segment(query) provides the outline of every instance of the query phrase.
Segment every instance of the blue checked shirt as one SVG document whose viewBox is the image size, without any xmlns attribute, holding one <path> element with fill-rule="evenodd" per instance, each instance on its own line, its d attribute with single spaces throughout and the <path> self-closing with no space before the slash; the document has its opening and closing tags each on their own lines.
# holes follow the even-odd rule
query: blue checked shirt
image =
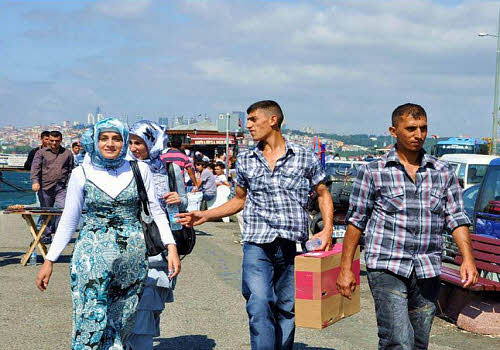
<svg viewBox="0 0 500 350">
<path fill-rule="evenodd" d="M 304 208 L 307 203 L 309 193 L 312 188 L 325 180 L 326 175 L 317 157 L 313 152 L 293 143 L 286 142 L 286 154 L 277 161 L 273 172 L 271 170 L 258 145 L 255 149 L 240 154 L 236 163 L 236 185 L 247 189 L 247 196 L 243 216 L 244 223 L 242 236 L 244 241 L 262 244 L 272 242 L 278 237 L 298 242 L 307 241 L 309 218 Z"/>
<path fill-rule="evenodd" d="M 441 257 L 442 235 L 445 226 L 451 231 L 462 225 L 469 225 L 470 221 L 465 214 L 463 205 L 462 192 L 455 174 L 448 163 L 438 160 L 422 151 L 421 165 L 416 174 L 415 184 L 411 179 L 400 162 L 394 146 L 389 153 L 379 161 L 374 161 L 362 167 L 354 183 L 350 199 L 350 207 L 346 218 L 347 222 L 365 231 L 365 254 L 367 268 L 387 270 L 408 278 L 414 268 L 417 278 L 431 278 L 441 274 Z"/>
</svg>

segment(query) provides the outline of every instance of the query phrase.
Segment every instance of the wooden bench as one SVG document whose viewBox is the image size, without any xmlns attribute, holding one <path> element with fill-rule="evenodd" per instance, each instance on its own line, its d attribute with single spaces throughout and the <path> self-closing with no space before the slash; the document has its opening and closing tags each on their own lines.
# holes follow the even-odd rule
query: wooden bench
<svg viewBox="0 0 500 350">
<path fill-rule="evenodd" d="M 494 273 L 500 274 L 500 239 L 471 234 L 471 242 L 473 250 L 473 255 L 475 259 L 478 271 Z M 443 266 L 442 269 L 441 280 L 443 281 L 463 288 L 460 276 L 459 270 L 452 268 Z M 486 278 L 480 277 L 478 282 L 476 285 L 467 287 L 467 289 L 474 291 L 500 291 L 500 282 L 496 282 Z M 462 256 L 459 253 L 455 258 L 455 262 L 458 266 L 461 264 L 463 260 Z"/>
<path fill-rule="evenodd" d="M 500 291 L 500 283 L 485 277 L 488 273 L 496 274 L 500 274 L 500 239 L 471 234 L 472 253 L 475 259 L 480 276 L 477 284 L 464 288 L 461 279 L 459 269 L 451 267 L 443 266 L 441 270 L 441 290 L 438 305 L 441 314 L 456 322 L 459 327 L 478 333 L 500 335 L 500 327 L 494 326 L 495 322 L 500 319 L 500 312 L 495 312 L 495 308 L 499 309 Z M 454 260 L 455 264 L 460 265 L 464 259 L 459 253 Z"/>
</svg>

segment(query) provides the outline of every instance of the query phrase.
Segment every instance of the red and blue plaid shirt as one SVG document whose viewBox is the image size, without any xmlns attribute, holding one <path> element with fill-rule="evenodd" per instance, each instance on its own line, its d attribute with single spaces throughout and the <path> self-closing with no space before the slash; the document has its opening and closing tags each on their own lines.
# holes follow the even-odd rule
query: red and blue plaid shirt
<svg viewBox="0 0 500 350">
<path fill-rule="evenodd" d="M 244 225 L 242 235 L 243 241 L 261 244 L 272 242 L 278 237 L 298 242 L 308 240 L 308 232 L 309 218 L 305 209 L 310 191 L 316 186 L 326 180 L 326 175 L 316 155 L 302 146 L 286 141 L 286 154 L 276 161 L 275 168 L 271 170 L 258 144 L 256 148 L 239 154 L 236 164 L 236 185 L 247 189 L 247 196 L 243 216 Z"/>
<path fill-rule="evenodd" d="M 448 163 L 438 160 L 422 151 L 422 159 L 414 183 L 400 161 L 395 146 L 380 160 L 369 163 L 361 168 L 354 183 L 350 199 L 350 206 L 347 216 L 347 222 L 365 231 L 365 255 L 367 267 L 373 269 L 384 269 L 408 278 L 414 268 L 418 278 L 431 278 L 441 274 L 441 265 L 442 232 L 446 227 L 450 232 L 460 226 L 471 224 L 464 211 L 461 187 L 455 174 Z"/>
</svg>

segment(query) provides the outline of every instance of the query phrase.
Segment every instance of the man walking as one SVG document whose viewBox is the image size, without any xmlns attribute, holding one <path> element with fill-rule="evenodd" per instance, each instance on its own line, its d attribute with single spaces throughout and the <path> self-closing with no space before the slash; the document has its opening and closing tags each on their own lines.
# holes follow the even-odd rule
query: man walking
<svg viewBox="0 0 500 350">
<path fill-rule="evenodd" d="M 355 249 L 364 230 L 366 243 L 365 252 L 368 282 L 375 304 L 380 349 L 428 349 L 431 327 L 436 308 L 435 303 L 439 295 L 440 281 L 442 232 L 446 227 L 452 234 L 463 257 L 460 273 L 465 287 L 477 283 L 478 274 L 472 254 L 468 227 L 470 223 L 464 211 L 461 188 L 451 166 L 427 154 L 422 148 L 427 135 L 427 118 L 425 110 L 421 106 L 410 103 L 397 107 L 392 114 L 392 125 L 389 129 L 392 136 L 396 138 L 396 145 L 380 160 L 369 163 L 361 168 L 354 183 L 350 199 L 350 208 L 346 217 L 348 225 L 344 241 L 340 273 L 336 284 L 342 295 L 349 298 L 356 287 L 356 280 L 351 268 Z"/>
<path fill-rule="evenodd" d="M 74 166 L 75 168 L 81 164 L 83 163 L 84 155 L 82 152 L 82 149 L 80 141 L 76 142 L 73 142 L 71 148 L 73 154 L 74 162 Z"/>
<path fill-rule="evenodd" d="M 69 178 L 74 165 L 73 155 L 71 151 L 61 146 L 62 134 L 58 131 L 51 131 L 49 138 L 49 147 L 44 148 L 36 152 L 31 169 L 32 191 L 39 192 L 40 204 L 43 207 L 52 207 L 63 208 L 66 195 L 66 189 Z M 42 238 L 43 243 L 47 244 L 51 243 L 51 234 L 55 232 L 60 216 L 57 216 L 56 219 L 51 221 Z"/>
<path fill-rule="evenodd" d="M 326 176 L 318 159 L 312 151 L 287 141 L 282 137 L 281 126 L 284 118 L 281 108 L 276 102 L 267 100 L 254 103 L 247 110 L 248 115 L 246 128 L 258 143 L 255 149 L 240 154 L 236 164 L 236 190 L 235 197 L 220 207 L 202 212 L 198 211 L 178 215 L 182 224 L 189 226 L 201 224 L 206 221 L 233 215 L 244 208 L 242 293 L 246 300 L 246 308 L 249 318 L 251 349 L 292 349 L 294 340 L 294 260 L 296 253 L 296 242 L 302 242 L 308 239 L 308 216 L 304 209 L 310 190 L 314 189 L 318 194 L 319 204 L 325 225 L 324 230 L 314 236 L 322 239 L 321 250 L 329 250 L 332 242 L 333 216 L 333 206 L 331 196 L 323 182 Z"/>
<path fill-rule="evenodd" d="M 35 155 L 37 151 L 41 149 L 49 146 L 49 138 L 50 132 L 48 131 L 42 131 L 41 135 L 40 133 L 41 145 L 39 146 L 34 148 L 29 152 L 28 157 L 24 165 L 24 169 L 27 170 L 31 170 L 32 163 Z"/>
<path fill-rule="evenodd" d="M 178 135 L 173 135 L 170 144 L 170 149 L 160 157 L 162 161 L 167 162 L 172 162 L 176 164 L 180 167 L 183 177 L 186 170 L 188 175 L 191 180 L 196 191 L 198 190 L 198 186 L 193 168 L 193 165 L 189 157 L 181 150 L 182 144 L 182 138 Z"/>
</svg>

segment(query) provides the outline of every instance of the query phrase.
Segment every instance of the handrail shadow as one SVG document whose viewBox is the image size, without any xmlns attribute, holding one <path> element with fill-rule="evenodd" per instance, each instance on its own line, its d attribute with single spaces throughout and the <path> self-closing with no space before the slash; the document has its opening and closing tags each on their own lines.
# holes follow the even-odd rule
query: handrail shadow
<svg viewBox="0 0 500 350">
<path fill-rule="evenodd" d="M 158 338 L 154 339 L 160 343 L 153 347 L 153 349 L 162 350 L 160 349 L 177 350 L 191 349 L 204 350 L 211 350 L 216 348 L 216 343 L 214 339 L 209 338 L 205 335 L 187 335 L 183 336 L 167 338 Z"/>
<path fill-rule="evenodd" d="M 301 343 L 295 343 L 293 349 L 296 350 L 335 350 L 335 348 L 316 347 L 312 346 L 308 346 L 307 344 Z"/>
</svg>

